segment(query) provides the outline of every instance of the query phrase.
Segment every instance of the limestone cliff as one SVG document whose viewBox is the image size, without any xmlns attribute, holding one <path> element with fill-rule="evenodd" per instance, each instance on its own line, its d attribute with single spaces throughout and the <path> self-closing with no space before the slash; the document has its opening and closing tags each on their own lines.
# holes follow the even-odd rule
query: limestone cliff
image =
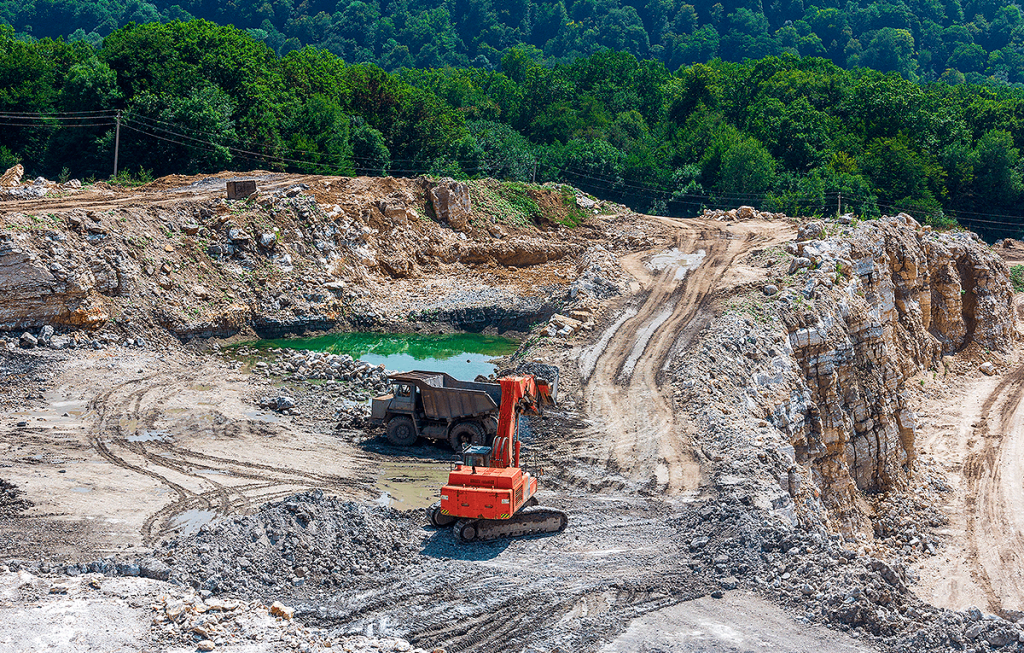
<svg viewBox="0 0 1024 653">
<path fill-rule="evenodd" d="M 942 367 L 941 358 L 974 344 L 989 350 L 1004 351 L 1012 345 L 1016 333 L 1011 306 L 1012 291 L 1005 263 L 971 233 L 937 234 L 922 227 L 903 214 L 862 224 L 847 235 L 815 239 L 807 237 L 825 231 L 817 222 L 800 230 L 804 239 L 790 244 L 796 286 L 782 294 L 787 308 L 781 314 L 791 355 L 801 373 L 791 377 L 786 395 L 771 408 L 769 420 L 787 434 L 795 450 L 796 463 L 805 467 L 834 516 L 849 529 L 863 527 L 855 489 L 868 492 L 883 491 L 904 486 L 914 468 L 916 419 L 908 404 L 907 379 L 922 370 Z"/>
</svg>

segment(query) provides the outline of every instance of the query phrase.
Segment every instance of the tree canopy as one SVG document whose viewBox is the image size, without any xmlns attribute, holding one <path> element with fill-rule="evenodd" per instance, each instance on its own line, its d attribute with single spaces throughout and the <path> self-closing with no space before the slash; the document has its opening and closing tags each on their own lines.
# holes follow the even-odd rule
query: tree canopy
<svg viewBox="0 0 1024 653">
<path fill-rule="evenodd" d="M 205 0 L 0 0 L 0 19 L 24 35 L 86 41 L 94 45 L 128 23 L 166 22 L 196 18 L 239 27 L 279 56 L 312 44 L 353 63 L 372 63 L 390 71 L 405 67 L 475 67 L 494 70 L 511 48 L 524 47 L 534 55 L 565 63 L 609 49 L 663 62 L 669 69 L 719 58 L 734 62 L 787 53 L 826 58 L 844 69 L 864 66 L 922 81 L 1023 83 L 1024 75 L 1024 22 L 1019 5 L 985 0 L 872 0 L 842 5 L 834 0 L 773 0 L 751 3 L 744 0 L 357 0 L 237 0 L 231 3 Z"/>
<path fill-rule="evenodd" d="M 642 210 L 689 216 L 705 207 L 751 204 L 796 214 L 833 213 L 839 208 L 865 215 L 905 210 L 941 223 L 951 216 L 988 235 L 1020 235 L 1024 212 L 1017 201 L 1024 190 L 1024 91 L 1010 87 L 913 83 L 894 71 L 844 70 L 828 59 L 785 54 L 742 63 L 714 60 L 669 71 L 663 63 L 608 49 L 561 64 L 538 60 L 530 48 L 510 48 L 494 70 L 474 67 L 388 72 L 374 64 L 348 63 L 328 51 L 307 47 L 281 54 L 243 30 L 194 20 L 126 26 L 113 32 L 97 47 L 82 41 L 17 39 L 11 27 L 0 29 L 0 161 L 21 160 L 31 174 L 107 177 L 112 162 L 114 112 L 121 111 L 121 168 L 160 174 L 263 168 L 335 174 L 492 176 L 505 179 L 567 182 Z"/>
</svg>

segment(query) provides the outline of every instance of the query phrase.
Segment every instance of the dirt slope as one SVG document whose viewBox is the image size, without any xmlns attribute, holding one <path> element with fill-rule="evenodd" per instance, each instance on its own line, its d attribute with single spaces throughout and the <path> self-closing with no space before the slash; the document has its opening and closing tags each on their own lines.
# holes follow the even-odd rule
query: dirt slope
<svg viewBox="0 0 1024 653">
<path fill-rule="evenodd" d="M 666 258 L 662 249 L 626 256 L 622 265 L 642 284 L 641 300 L 625 308 L 624 318 L 608 328 L 609 339 L 600 341 L 584 355 L 583 376 L 587 377 L 584 389 L 586 412 L 595 423 L 594 429 L 583 436 L 593 454 L 589 462 L 612 469 L 629 482 L 654 491 L 676 494 L 697 488 L 701 481 L 700 464 L 688 442 L 687 426 L 678 421 L 670 387 L 664 373 L 671 354 L 687 346 L 690 339 L 710 321 L 712 300 L 744 277 L 735 262 L 746 253 L 790 239 L 796 231 L 791 225 L 758 221 L 727 223 L 700 219 L 690 220 L 658 219 L 671 232 L 672 248 Z M 662 270 L 653 270 L 643 262 L 658 254 L 663 256 Z"/>
</svg>

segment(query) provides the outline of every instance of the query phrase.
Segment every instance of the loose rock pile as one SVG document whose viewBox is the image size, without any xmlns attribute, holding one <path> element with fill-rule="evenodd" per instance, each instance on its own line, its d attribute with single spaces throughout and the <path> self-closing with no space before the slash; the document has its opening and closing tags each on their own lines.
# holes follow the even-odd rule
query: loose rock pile
<svg viewBox="0 0 1024 653">
<path fill-rule="evenodd" d="M 179 643 L 184 640 L 200 651 L 214 651 L 221 646 L 234 646 L 257 642 L 282 650 L 297 650 L 305 653 L 338 651 L 375 653 L 389 651 L 415 653 L 426 653 L 423 649 L 415 648 L 406 641 L 395 637 L 333 636 L 323 629 L 305 626 L 293 620 L 295 610 L 277 601 L 268 606 L 259 601 L 226 600 L 208 597 L 204 599 L 193 591 L 188 592 L 160 595 L 151 608 L 154 612 L 153 631 L 157 638 L 168 643 Z"/>
<path fill-rule="evenodd" d="M 254 365 L 254 373 L 291 381 L 322 380 L 332 380 L 352 383 L 357 388 L 367 394 L 384 392 L 387 388 L 387 372 L 383 364 L 373 365 L 364 361 L 355 360 L 347 354 L 337 355 L 321 352 L 275 349 L 276 357 L 270 362 L 261 361 Z M 240 349 L 238 354 L 254 353 L 247 349 Z"/>
<path fill-rule="evenodd" d="M 118 346 L 122 347 L 145 348 L 147 344 L 146 338 L 118 335 L 113 333 L 89 334 L 77 330 L 66 334 L 57 334 L 52 326 L 46 325 L 34 334 L 28 331 L 23 332 L 18 338 L 10 337 L 0 339 L 0 346 L 12 352 L 20 347 L 24 349 L 47 348 L 57 350 L 85 348 L 99 350 Z"/>
<path fill-rule="evenodd" d="M 163 553 L 171 562 L 170 580 L 214 593 L 257 594 L 265 590 L 308 585 L 345 586 L 353 576 L 388 572 L 400 566 L 416 564 L 418 549 L 414 542 L 414 521 L 387 508 L 369 507 L 326 497 L 319 490 L 265 505 L 253 515 L 228 519 L 203 527 L 193 536 L 166 544 Z"/>
<path fill-rule="evenodd" d="M 23 492 L 12 484 L 0 479 L 0 518 L 11 518 L 17 516 L 32 506 L 32 503 L 22 497 Z"/>
<path fill-rule="evenodd" d="M 762 212 L 750 206 L 741 206 L 735 209 L 726 210 L 716 209 L 705 209 L 701 217 L 705 219 L 720 221 L 772 220 L 780 220 L 787 219 L 787 215 L 780 213 Z"/>
<path fill-rule="evenodd" d="M 73 192 L 81 189 L 82 185 L 79 180 L 73 179 L 63 183 L 54 182 L 42 177 L 38 177 L 30 183 L 21 184 L 25 169 L 19 164 L 6 170 L 0 177 L 0 198 L 7 199 L 24 199 L 44 197 L 51 191 Z"/>
</svg>

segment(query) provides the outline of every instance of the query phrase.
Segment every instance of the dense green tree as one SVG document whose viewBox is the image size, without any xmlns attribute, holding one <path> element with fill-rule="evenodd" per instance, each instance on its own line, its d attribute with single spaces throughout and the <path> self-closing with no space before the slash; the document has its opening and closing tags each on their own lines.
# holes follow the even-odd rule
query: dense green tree
<svg viewBox="0 0 1024 653">
<path fill-rule="evenodd" d="M 324 0 L 237 0 L 227 3 L 199 0 L 10 0 L 0 2 L 0 21 L 12 25 L 17 33 L 39 38 L 64 36 L 99 47 L 102 39 L 128 24 L 187 22 L 195 18 L 236 26 L 280 56 L 312 44 L 352 63 L 373 63 L 388 71 L 416 67 L 469 66 L 492 69 L 511 48 L 529 46 L 561 64 L 608 49 L 660 60 L 670 68 L 722 58 L 734 61 L 780 53 L 827 57 L 841 66 L 869 66 L 897 72 L 909 79 L 937 80 L 948 69 L 995 83 L 1023 83 L 1020 62 L 1007 63 L 1024 41 L 1024 23 L 1020 7 L 996 1 L 963 5 L 959 0 L 916 0 L 907 3 L 878 0 L 844 4 L 831 0 L 775 0 L 770 3 L 705 0 L 691 4 L 669 0 L 518 0 L 498 3 L 491 0 L 423 0 L 411 1 L 347 0 L 335 3 Z M 997 61 L 989 62 L 996 52 L 1004 53 Z"/>
<path fill-rule="evenodd" d="M 122 111 L 121 169 L 187 173 L 258 167 L 335 174 L 494 176 L 511 180 L 564 181 L 640 209 L 688 214 L 705 207 L 750 203 L 797 212 L 831 213 L 839 202 L 866 216 L 897 210 L 965 217 L 997 211 L 1001 216 L 982 225 L 990 235 L 1020 235 L 1024 129 L 1024 91 L 1003 83 L 989 83 L 976 71 L 946 75 L 958 84 L 915 84 L 896 71 L 844 70 L 829 59 L 786 54 L 742 62 L 710 61 L 668 72 L 663 63 L 605 49 L 570 61 L 553 62 L 534 46 L 485 50 L 496 66 L 404 69 L 391 74 L 373 63 L 347 62 L 329 51 L 306 46 L 279 56 L 266 43 L 273 37 L 198 20 L 129 26 L 110 34 L 97 49 L 87 40 L 18 39 L 10 28 L 0 29 L 0 107 L 10 123 L 0 134 L 0 157 L 24 162 L 30 174 L 105 176 L 111 171 L 114 111 Z M 447 7 L 450 25 L 483 20 L 493 7 L 479 0 L 466 0 Z M 861 16 L 859 20 L 875 26 L 872 43 L 887 29 L 899 37 L 901 11 Z M 814 20 L 832 21 L 837 15 L 808 8 L 806 26 L 794 22 L 786 32 L 798 51 Z M 575 24 L 597 20 L 609 0 L 564 6 Z M 727 28 L 741 7 L 694 5 L 692 11 Z M 1006 45 L 984 65 L 1009 79 L 1015 48 Z M 385 5 L 350 3 L 340 8 L 322 6 L 310 17 L 336 10 L 359 16 L 388 10 Z M 377 45 L 395 50 L 393 36 L 409 25 L 382 18 L 374 28 L 389 36 Z M 193 3 L 185 9 L 200 15 L 218 10 L 216 4 Z M 312 35 L 321 30 L 339 35 L 320 18 L 305 25 Z M 666 3 L 660 5 L 666 35 L 676 23 Z M 451 52 L 465 57 L 478 43 L 453 43 Z M 956 6 L 928 5 L 936 22 Z M 1010 225 L 1000 232 L 990 226 L 998 221 Z M 528 34 L 528 20 L 513 29 Z"/>
</svg>

